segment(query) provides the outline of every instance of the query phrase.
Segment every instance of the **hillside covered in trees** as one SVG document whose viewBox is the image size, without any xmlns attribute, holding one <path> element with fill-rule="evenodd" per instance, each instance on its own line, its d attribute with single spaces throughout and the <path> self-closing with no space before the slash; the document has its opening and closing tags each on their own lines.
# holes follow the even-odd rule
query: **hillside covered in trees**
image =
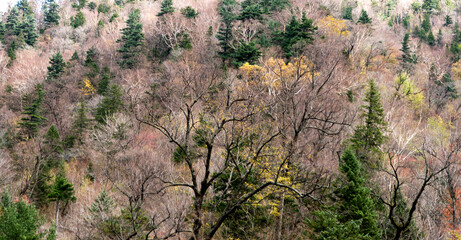
<svg viewBox="0 0 461 240">
<path fill-rule="evenodd" d="M 461 239 L 461 56 L 460 0 L 178 0 L 18 0 L 0 18 L 0 239 L 282 239 L 344 240 L 401 239 Z"/>
</svg>

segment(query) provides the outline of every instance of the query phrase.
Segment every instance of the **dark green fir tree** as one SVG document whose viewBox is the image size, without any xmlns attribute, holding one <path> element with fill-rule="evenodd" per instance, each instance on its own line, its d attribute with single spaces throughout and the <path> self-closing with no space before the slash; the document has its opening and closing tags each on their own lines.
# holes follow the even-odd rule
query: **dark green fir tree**
<svg viewBox="0 0 461 240">
<path fill-rule="evenodd" d="M 58 25 L 59 23 L 60 18 L 59 13 L 59 6 L 56 2 L 55 0 L 46 0 L 43 9 L 44 7 L 44 19 L 45 27 L 48 28 L 52 26 Z"/>
<path fill-rule="evenodd" d="M 144 40 L 143 27 L 140 21 L 140 13 L 139 9 L 134 9 L 129 15 L 129 17 L 126 23 L 127 24 L 126 28 L 122 29 L 122 37 L 116 41 L 121 43 L 121 48 L 117 51 L 121 53 L 121 60 L 117 63 L 123 68 L 134 68 L 139 61 L 139 57 L 141 53 L 142 49 L 144 45 Z"/>
<path fill-rule="evenodd" d="M 364 10 L 362 10 L 359 18 L 357 22 L 363 24 L 371 24 L 372 22 L 371 18 L 369 17 L 367 12 Z"/>
<path fill-rule="evenodd" d="M 49 62 L 50 64 L 51 65 L 47 67 L 48 71 L 47 80 L 49 81 L 58 79 L 63 73 L 65 69 L 66 65 L 66 64 L 61 53 L 59 52 L 57 53 L 51 57 Z"/>
<path fill-rule="evenodd" d="M 98 105 L 96 110 L 95 119 L 95 120 L 103 125 L 106 121 L 107 117 L 111 116 L 115 113 L 120 111 L 123 107 L 123 102 L 122 98 L 123 94 L 122 91 L 119 86 L 118 86 L 114 84 L 110 86 L 106 93 L 104 97 Z"/>
<path fill-rule="evenodd" d="M 25 107 L 22 113 L 27 116 L 21 118 L 21 120 L 18 124 L 24 131 L 28 138 L 34 137 L 38 131 L 39 127 L 48 119 L 42 116 L 42 106 L 45 93 L 42 89 L 42 85 L 38 84 L 35 88 L 36 94 L 36 98 L 29 106 Z"/>
<path fill-rule="evenodd" d="M 257 46 L 255 42 L 251 42 L 247 43 L 241 42 L 235 52 L 232 56 L 234 60 L 234 62 L 233 62 L 235 66 L 239 67 L 245 63 L 247 62 L 251 64 L 254 64 L 258 59 L 261 56 L 261 52 L 259 47 Z"/>
<path fill-rule="evenodd" d="M 173 6 L 173 1 L 171 0 L 163 0 L 161 4 L 161 8 L 159 14 L 158 12 L 157 16 L 162 16 L 169 13 L 173 13 L 175 9 Z"/>
<path fill-rule="evenodd" d="M 221 17 L 221 23 L 216 36 L 219 42 L 218 43 L 219 47 L 221 48 L 218 54 L 224 61 L 231 57 L 232 51 L 231 43 L 233 39 L 233 32 L 232 34 L 233 23 L 236 19 L 235 9 L 238 3 L 234 0 L 222 0 L 219 6 L 219 14 Z"/>
<path fill-rule="evenodd" d="M 49 200 L 52 202 L 56 202 L 55 223 L 56 226 L 59 226 L 59 219 L 61 203 L 75 202 L 76 198 L 74 194 L 75 194 L 75 191 L 72 183 L 69 182 L 66 177 L 61 174 L 56 177 L 56 179 L 54 185 L 53 184 L 51 192 L 48 196 Z"/>
</svg>

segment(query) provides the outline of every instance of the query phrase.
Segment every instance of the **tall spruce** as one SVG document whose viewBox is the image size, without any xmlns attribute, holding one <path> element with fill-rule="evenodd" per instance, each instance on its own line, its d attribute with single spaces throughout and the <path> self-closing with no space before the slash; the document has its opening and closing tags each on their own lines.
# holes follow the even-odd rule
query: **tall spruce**
<svg viewBox="0 0 461 240">
<path fill-rule="evenodd" d="M 5 27 L 8 34 L 9 35 L 17 35 L 19 31 L 20 21 L 20 15 L 19 11 L 17 7 L 13 7 L 9 13 L 9 14 L 6 21 Z"/>
<path fill-rule="evenodd" d="M 0 41 L 1 43 L 5 43 L 6 31 L 5 25 L 3 21 L 0 21 Z"/>
<path fill-rule="evenodd" d="M 38 38 L 38 36 L 36 26 L 36 22 L 35 17 L 31 14 L 26 14 L 28 15 L 24 15 L 23 20 L 20 26 L 21 30 L 24 35 L 24 39 L 27 44 L 31 46 L 34 46 Z"/>
<path fill-rule="evenodd" d="M 402 48 L 400 49 L 402 52 L 402 57 L 401 57 L 403 62 L 410 62 L 411 60 L 411 54 L 409 46 L 409 33 L 406 33 L 403 40 L 402 44 Z"/>
<path fill-rule="evenodd" d="M 104 97 L 98 105 L 96 110 L 95 119 L 98 123 L 104 124 L 106 121 L 107 117 L 111 117 L 114 113 L 118 112 L 122 109 L 123 105 L 122 95 L 123 95 L 122 91 L 119 86 L 114 84 L 110 86 L 106 93 Z"/>
<path fill-rule="evenodd" d="M 221 17 L 221 23 L 216 36 L 219 42 L 218 44 L 221 49 L 218 54 L 224 61 L 230 58 L 232 53 L 232 49 L 231 44 L 233 37 L 232 29 L 233 27 L 233 23 L 236 19 L 235 9 L 238 3 L 234 0 L 222 0 L 219 6 L 219 14 Z"/>
<path fill-rule="evenodd" d="M 262 18 L 263 10 L 259 2 L 255 2 L 251 0 L 246 0 L 241 3 L 241 11 L 239 17 L 238 15 L 238 19 L 243 21 L 252 19 L 261 20 Z"/>
<path fill-rule="evenodd" d="M 42 88 L 42 84 L 38 84 L 35 88 L 36 94 L 36 98 L 30 106 L 25 107 L 22 113 L 27 116 L 21 118 L 21 120 L 18 124 L 24 131 L 26 135 L 30 138 L 34 137 L 38 131 L 39 127 L 48 119 L 42 116 L 42 106 L 45 93 Z"/>
<path fill-rule="evenodd" d="M 161 4 L 161 8 L 159 14 L 158 12 L 157 16 L 162 16 L 169 13 L 173 13 L 175 9 L 173 6 L 173 1 L 171 0 L 163 0 Z"/>
<path fill-rule="evenodd" d="M 384 110 L 381 102 L 379 90 L 377 88 L 373 79 L 370 79 L 368 83 L 368 88 L 364 98 L 365 104 L 361 106 L 362 110 L 361 118 L 364 121 L 363 124 L 356 127 L 354 134 L 350 140 L 353 148 L 356 152 L 360 160 L 365 161 L 365 163 L 374 165 L 375 163 L 368 159 L 367 158 L 368 154 L 379 152 L 379 147 L 383 144 L 386 139 L 384 132 L 386 131 L 387 123 L 384 118 Z"/>
<path fill-rule="evenodd" d="M 293 56 L 295 52 L 294 48 L 299 42 L 302 45 L 312 44 L 314 40 L 314 34 L 318 27 L 313 25 L 313 20 L 307 18 L 306 14 L 303 11 L 302 17 L 300 22 L 293 15 L 291 20 L 284 30 L 280 32 L 276 33 L 275 39 L 280 45 L 288 57 Z"/>
<path fill-rule="evenodd" d="M 235 52 L 232 56 L 234 60 L 233 62 L 235 66 L 239 67 L 245 63 L 247 62 L 251 64 L 254 64 L 258 59 L 261 55 L 261 53 L 260 49 L 256 44 L 256 43 L 251 41 L 247 44 L 248 43 L 241 42 Z"/>
<path fill-rule="evenodd" d="M 372 22 L 371 18 L 369 17 L 367 12 L 364 10 L 362 10 L 359 18 L 357 22 L 363 24 L 371 24 Z"/>
<path fill-rule="evenodd" d="M 47 80 L 49 81 L 58 79 L 63 73 L 65 68 L 66 64 L 61 53 L 59 52 L 57 53 L 51 57 L 49 62 L 50 64 L 51 65 L 47 67 L 48 71 Z"/>
<path fill-rule="evenodd" d="M 452 18 L 451 16 L 447 14 L 445 17 L 445 21 L 443 25 L 444 26 L 446 27 L 451 25 L 453 22 Z"/>
<path fill-rule="evenodd" d="M 72 182 L 71 184 L 64 175 L 58 175 L 52 188 L 51 192 L 48 196 L 49 200 L 53 202 L 56 202 L 55 223 L 56 226 L 59 227 L 59 215 L 60 211 L 61 203 L 67 203 L 71 201 L 76 201 L 75 192 Z"/>
<path fill-rule="evenodd" d="M 23 12 L 24 15 L 28 15 L 33 14 L 32 8 L 31 7 L 28 1 L 29 0 L 19 0 L 16 5 L 16 6 L 19 10 Z"/>
<path fill-rule="evenodd" d="M 334 239 L 363 240 L 381 239 L 381 232 L 378 225 L 377 219 L 376 204 L 372 197 L 371 190 L 365 186 L 365 181 L 360 164 L 352 149 L 348 148 L 341 157 L 340 170 L 343 176 L 340 181 L 340 187 L 335 192 L 334 197 L 335 201 L 332 206 L 326 208 L 320 211 L 314 212 L 314 218 L 308 221 L 313 230 L 312 238 L 316 240 Z"/>
<path fill-rule="evenodd" d="M 59 6 L 56 2 L 55 0 L 46 0 L 43 9 L 44 7 L 44 17 L 45 27 L 48 28 L 54 25 L 58 25 L 59 23 L 60 18 L 59 13 Z"/>
<path fill-rule="evenodd" d="M 129 18 L 126 22 L 127 25 L 126 28 L 122 29 L 122 37 L 116 41 L 121 43 L 121 48 L 117 51 L 121 53 L 121 60 L 117 63 L 123 68 L 134 68 L 139 61 L 139 57 L 141 53 L 142 49 L 144 45 L 144 40 L 143 27 L 140 21 L 140 9 L 135 9 L 129 14 Z"/>
</svg>

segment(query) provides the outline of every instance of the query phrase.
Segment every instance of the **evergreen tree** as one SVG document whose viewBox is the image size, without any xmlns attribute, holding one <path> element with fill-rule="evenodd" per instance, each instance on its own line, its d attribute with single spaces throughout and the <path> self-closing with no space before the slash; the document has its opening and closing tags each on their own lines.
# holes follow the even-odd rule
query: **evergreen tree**
<svg viewBox="0 0 461 240">
<path fill-rule="evenodd" d="M 86 53 L 86 58 L 84 64 L 84 66 L 88 67 L 90 70 L 89 74 L 88 72 L 88 77 L 92 78 L 96 77 L 99 73 L 100 69 L 98 64 L 97 63 L 97 58 L 99 53 L 98 53 L 97 49 L 93 46 L 94 47 L 89 48 Z"/>
<path fill-rule="evenodd" d="M 7 190 L 2 195 L 0 205 L 0 240 L 39 240 L 43 239 L 50 240 L 56 240 L 55 230 L 53 228 L 46 232 L 39 233 L 41 227 L 44 222 L 43 218 L 39 214 L 33 205 L 27 203 L 25 200 L 21 199 L 13 202 Z"/>
<path fill-rule="evenodd" d="M 353 16 L 352 11 L 353 11 L 353 7 L 349 6 L 348 6 L 344 8 L 344 12 L 342 16 L 343 19 L 350 20 L 352 21 L 353 20 Z"/>
<path fill-rule="evenodd" d="M 47 132 L 44 137 L 45 149 L 49 158 L 60 158 L 56 155 L 62 153 L 63 149 L 61 140 L 60 135 L 55 125 L 52 125 Z M 60 159 L 49 159 L 53 162 L 57 162 L 55 161 Z"/>
<path fill-rule="evenodd" d="M 20 15 L 17 7 L 13 7 L 8 15 L 5 27 L 9 35 L 17 35 L 19 31 L 20 21 Z"/>
<path fill-rule="evenodd" d="M 71 25 L 73 28 L 77 28 L 84 25 L 86 21 L 86 19 L 84 15 L 80 10 L 76 15 L 75 17 L 71 17 Z"/>
<path fill-rule="evenodd" d="M 431 29 L 431 25 L 430 16 L 429 14 L 425 14 L 424 18 L 421 25 L 421 27 L 427 34 Z"/>
<path fill-rule="evenodd" d="M 98 123 L 104 124 L 106 120 L 106 118 L 121 110 L 123 106 L 122 94 L 122 90 L 116 85 L 111 85 L 107 91 L 104 97 L 98 105 L 96 110 L 95 119 Z"/>
<path fill-rule="evenodd" d="M 401 50 L 403 54 L 402 55 L 402 61 L 405 62 L 409 62 L 411 59 L 411 55 L 409 45 L 409 33 L 406 33 L 403 40 L 402 44 L 402 48 L 399 50 Z"/>
<path fill-rule="evenodd" d="M 440 7 L 440 0 L 423 0 L 422 9 L 426 11 L 427 13 L 431 13 L 435 10 L 439 9 Z"/>
<path fill-rule="evenodd" d="M 78 61 L 79 60 L 79 56 L 77 52 L 78 51 L 74 51 L 74 52 L 70 60 L 71 61 Z"/>
<path fill-rule="evenodd" d="M 432 30 L 430 30 L 427 37 L 427 43 L 431 46 L 435 46 L 436 42 L 436 40 L 432 32 Z"/>
<path fill-rule="evenodd" d="M 180 11 L 183 16 L 189 19 L 193 19 L 196 18 L 199 14 L 199 12 L 195 10 L 195 9 L 190 6 L 185 7 L 187 8 L 182 8 Z"/>
<path fill-rule="evenodd" d="M 60 18 L 59 13 L 59 5 L 54 1 L 56 0 L 48 0 L 45 2 L 44 9 L 44 20 L 46 28 L 48 28 L 54 25 L 58 25 L 59 23 Z"/>
<path fill-rule="evenodd" d="M 17 41 L 13 40 L 8 48 L 8 52 L 7 54 L 11 61 L 15 60 L 16 58 L 16 54 L 15 52 L 17 48 L 16 46 L 16 42 Z"/>
<path fill-rule="evenodd" d="M 97 5 L 95 2 L 92 2 L 88 3 L 88 8 L 92 11 L 94 11 L 96 9 Z"/>
<path fill-rule="evenodd" d="M 106 67 L 103 72 L 101 79 L 99 81 L 97 91 L 98 94 L 103 95 L 105 94 L 109 86 L 110 80 L 110 73 L 108 68 Z"/>
<path fill-rule="evenodd" d="M 218 44 L 221 49 L 218 54 L 223 60 L 223 61 L 231 57 L 232 51 L 231 45 L 230 45 L 233 38 L 232 30 L 233 26 L 233 22 L 234 22 L 236 18 L 236 14 L 234 12 L 237 2 L 234 0 L 222 0 L 219 7 L 219 13 L 221 17 L 221 23 L 216 36 L 219 42 Z"/>
<path fill-rule="evenodd" d="M 261 20 L 263 12 L 260 4 L 256 2 L 256 3 L 251 0 L 246 0 L 241 3 L 241 11 L 239 17 L 238 15 L 238 19 L 243 21 L 252 19 Z"/>
<path fill-rule="evenodd" d="M 305 13 L 303 13 L 302 18 L 300 22 L 293 16 L 289 24 L 285 27 L 285 31 L 276 33 L 275 40 L 279 42 L 280 45 L 285 52 L 288 57 L 292 56 L 294 53 L 293 48 L 295 44 L 302 43 L 302 45 L 312 44 L 314 40 L 314 34 L 317 29 L 317 27 L 313 25 L 313 20 L 306 17 Z"/>
<path fill-rule="evenodd" d="M 35 88 L 37 97 L 30 106 L 24 108 L 23 114 L 27 115 L 26 117 L 22 117 L 20 122 L 18 124 L 24 131 L 29 138 L 33 138 L 38 131 L 38 129 L 47 119 L 41 115 L 41 110 L 45 93 L 42 89 L 42 85 L 38 84 Z"/>
<path fill-rule="evenodd" d="M 362 9 L 361 14 L 358 20 L 358 23 L 365 24 L 372 23 L 371 17 L 370 19 L 366 11 L 364 9 L 363 11 Z"/>
<path fill-rule="evenodd" d="M 360 164 L 352 149 L 348 148 L 341 157 L 340 170 L 344 177 L 341 187 L 335 192 L 337 202 L 331 207 L 315 213 L 315 219 L 308 222 L 314 230 L 313 239 L 364 239 L 362 240 L 380 239 L 381 233 L 378 226 L 377 221 L 376 204 L 373 199 L 369 188 L 365 187 L 365 180 L 363 176 Z"/>
<path fill-rule="evenodd" d="M 445 22 L 443 26 L 445 26 L 445 27 L 450 25 L 454 22 L 453 21 L 450 15 L 447 14 L 445 17 Z"/>
<path fill-rule="evenodd" d="M 51 192 L 48 196 L 49 200 L 53 202 L 56 202 L 56 207 L 55 224 L 58 228 L 59 224 L 59 219 L 60 203 L 62 202 L 66 203 L 70 201 L 75 201 L 76 197 L 74 196 L 75 192 L 74 188 L 72 183 L 68 182 L 68 181 L 64 176 L 60 175 L 56 179 Z"/>
<path fill-rule="evenodd" d="M 85 130 L 89 127 L 88 125 L 90 122 L 86 115 L 86 106 L 84 101 L 81 101 L 78 108 L 77 109 L 77 113 L 72 124 L 73 138 L 77 140 L 81 143 L 83 142 L 83 137 L 82 137 L 85 132 Z"/>
<path fill-rule="evenodd" d="M 66 65 L 66 63 L 64 62 L 62 54 L 59 52 L 58 52 L 50 58 L 50 62 L 49 60 L 50 65 L 51 66 L 47 67 L 48 71 L 47 80 L 49 81 L 58 79 L 63 73 Z"/>
<path fill-rule="evenodd" d="M 27 14 L 26 16 L 25 14 L 21 25 L 21 29 L 24 35 L 25 43 L 26 43 L 31 46 L 34 46 L 38 38 L 37 30 L 36 27 L 35 23 L 35 19 L 32 14 Z"/>
<path fill-rule="evenodd" d="M 368 161 L 365 159 L 368 152 L 379 152 L 379 147 L 383 144 L 386 139 L 384 132 L 386 129 L 387 123 L 384 119 L 384 110 L 381 103 L 380 94 L 373 79 L 370 79 L 368 88 L 364 100 L 366 104 L 361 106 L 363 110 L 361 118 L 365 120 L 365 123 L 356 127 L 354 134 L 350 140 L 354 149 L 361 161 Z"/>
<path fill-rule="evenodd" d="M 161 8 L 159 14 L 158 12 L 157 16 L 162 16 L 169 13 L 173 13 L 175 9 L 173 6 L 173 4 L 172 0 L 163 0 L 161 4 Z"/>
<path fill-rule="evenodd" d="M 234 60 L 233 64 L 239 67 L 242 65 L 246 62 L 253 64 L 256 62 L 261 55 L 261 52 L 259 47 L 257 47 L 255 42 L 250 42 L 247 44 L 243 42 L 241 42 L 235 52 L 232 56 Z"/>
<path fill-rule="evenodd" d="M 5 25 L 3 21 L 0 21 L 0 41 L 1 43 L 5 43 L 5 39 L 6 31 Z"/>
<path fill-rule="evenodd" d="M 140 21 L 140 12 L 138 8 L 130 13 L 129 17 L 126 23 L 127 27 L 122 30 L 122 37 L 116 41 L 119 42 L 123 45 L 118 50 L 121 54 L 122 59 L 117 63 L 123 68 L 134 68 L 138 62 L 138 58 L 141 53 L 142 49 L 144 45 L 144 40 L 143 27 Z"/>
<path fill-rule="evenodd" d="M 185 33 L 184 33 L 179 43 L 179 47 L 180 47 L 186 50 L 189 50 L 193 48 L 192 43 L 192 41 L 190 37 L 189 38 L 189 34 Z"/>
<path fill-rule="evenodd" d="M 19 10 L 23 12 L 24 15 L 29 15 L 33 14 L 32 8 L 31 7 L 28 1 L 29 0 L 19 0 L 17 4 L 16 5 L 16 6 Z"/>
</svg>

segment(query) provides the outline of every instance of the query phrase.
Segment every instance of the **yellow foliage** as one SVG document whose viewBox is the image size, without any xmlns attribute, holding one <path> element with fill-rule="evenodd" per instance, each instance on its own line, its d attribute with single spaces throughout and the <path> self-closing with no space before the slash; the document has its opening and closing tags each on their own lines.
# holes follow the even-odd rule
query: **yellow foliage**
<svg viewBox="0 0 461 240">
<path fill-rule="evenodd" d="M 91 96 L 95 94 L 96 92 L 96 91 L 90 80 L 88 78 L 84 78 L 83 81 L 83 88 L 82 86 L 81 90 L 85 96 Z"/>
<path fill-rule="evenodd" d="M 403 72 L 396 80 L 397 88 L 400 94 L 401 93 L 408 100 L 413 108 L 418 109 L 423 106 L 425 97 L 424 96 L 422 92 L 422 90 L 415 86 L 413 80 L 409 79 L 407 74 Z"/>
<path fill-rule="evenodd" d="M 293 58 L 287 65 L 284 60 L 271 58 L 265 62 L 263 67 L 256 65 L 251 65 L 246 63 L 239 69 L 249 81 L 259 81 L 269 88 L 270 94 L 277 95 L 280 89 L 290 87 L 294 83 L 308 83 L 312 82 L 312 78 L 319 74 L 311 71 L 314 66 L 312 62 L 304 57 Z"/>
<path fill-rule="evenodd" d="M 319 21 L 319 27 L 322 28 L 326 29 L 330 35 L 347 36 L 349 35 L 349 30 L 348 32 L 347 27 L 344 20 L 337 19 L 331 16 L 327 16 Z"/>
<path fill-rule="evenodd" d="M 449 139 L 450 135 L 450 129 L 454 127 L 452 125 L 450 122 L 446 123 L 443 120 L 440 116 L 436 116 L 438 117 L 432 117 L 428 119 L 428 127 L 432 132 L 433 139 L 439 141 L 439 143 L 443 145 L 446 144 Z"/>
<path fill-rule="evenodd" d="M 452 77 L 455 80 L 461 80 L 461 60 L 453 64 L 451 69 Z"/>
</svg>

